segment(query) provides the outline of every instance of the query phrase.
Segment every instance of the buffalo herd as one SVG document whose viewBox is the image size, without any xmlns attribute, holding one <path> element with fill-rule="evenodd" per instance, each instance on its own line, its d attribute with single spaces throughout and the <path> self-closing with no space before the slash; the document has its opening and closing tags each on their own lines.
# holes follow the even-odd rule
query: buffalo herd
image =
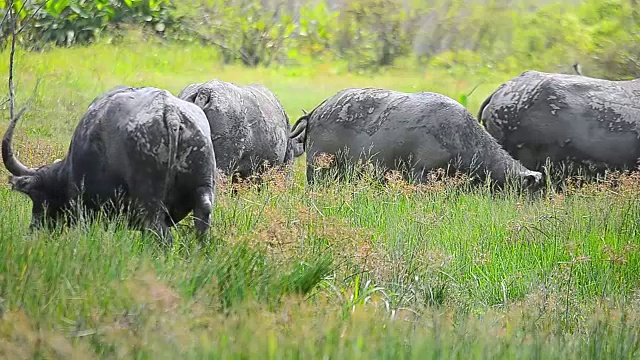
<svg viewBox="0 0 640 360">
<path fill-rule="evenodd" d="M 409 93 L 373 88 L 351 88 L 340 91 L 300 117 L 292 127 L 283 107 L 274 94 L 262 85 L 241 86 L 217 80 L 187 86 L 176 96 L 165 90 L 149 87 L 116 87 L 94 99 L 73 133 L 67 155 L 59 161 L 36 168 L 25 166 L 14 153 L 12 146 L 13 133 L 20 114 L 12 119 L 2 139 L 2 156 L 12 188 L 29 196 L 33 204 L 31 228 L 68 221 L 67 212 L 79 205 L 90 212 L 110 208 L 118 215 L 124 209 L 132 227 L 155 232 L 165 242 L 171 242 L 170 228 L 192 212 L 198 236 L 204 235 L 209 227 L 218 171 L 236 181 L 256 176 L 273 167 L 289 168 L 295 158 L 306 152 L 307 182 L 313 184 L 318 156 L 325 154 L 337 157 L 336 169 L 368 160 L 387 170 L 400 170 L 413 181 L 424 182 L 430 169 L 453 168 L 500 185 L 512 179 L 528 187 L 537 188 L 543 183 L 544 164 L 570 162 L 594 171 L 635 168 L 640 157 L 640 80 L 611 81 L 576 75 L 554 74 L 528 71 L 503 84 L 483 102 L 477 119 L 455 100 L 440 94 L 427 92 Z"/>
</svg>

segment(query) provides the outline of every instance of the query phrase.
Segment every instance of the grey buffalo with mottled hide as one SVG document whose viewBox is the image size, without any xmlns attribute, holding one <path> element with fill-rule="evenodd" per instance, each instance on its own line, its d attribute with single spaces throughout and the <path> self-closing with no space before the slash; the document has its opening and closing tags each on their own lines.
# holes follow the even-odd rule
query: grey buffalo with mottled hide
<svg viewBox="0 0 640 360">
<path fill-rule="evenodd" d="M 634 168 L 640 155 L 640 79 L 625 81 L 611 81 L 580 76 L 527 71 L 503 84 L 485 100 L 480 109 L 478 117 L 492 136 L 515 158 L 529 168 L 541 170 L 548 158 L 552 163 L 563 163 L 587 170 L 599 172 L 607 168 Z"/>
<path fill-rule="evenodd" d="M 227 176 L 233 176 L 234 180 L 260 174 L 264 170 L 270 167 L 290 164 L 294 160 L 292 144 L 288 137 L 290 126 L 288 118 L 278 99 L 264 86 L 257 84 L 242 86 L 217 80 L 213 80 L 205 83 L 189 85 L 179 93 L 179 97 L 200 107 L 206 115 L 209 121 L 218 169 Z"/>
<path fill-rule="evenodd" d="M 168 229 L 193 211 L 196 228 L 201 236 L 208 228 L 214 197 L 214 183 L 215 160 L 207 119 L 201 109 L 172 95 L 167 91 L 149 87 L 136 88 L 119 86 L 93 100 L 74 132 L 68 152 L 64 159 L 38 168 L 30 168 L 22 164 L 12 151 L 12 137 L 19 116 L 12 120 L 2 139 L 2 157 L 5 166 L 13 176 L 9 179 L 13 189 L 28 195 L 33 202 L 31 228 L 55 224 L 69 218 L 67 214 L 78 201 L 90 212 L 110 208 L 120 211 L 124 209 L 133 225 L 158 232 L 167 241 L 172 241 Z"/>
<path fill-rule="evenodd" d="M 321 154 L 334 155 L 349 164 L 356 163 L 359 159 L 369 160 L 387 169 L 410 169 L 409 175 L 413 180 L 424 181 L 429 170 L 453 165 L 460 171 L 475 174 L 482 177 L 488 172 L 492 179 L 501 184 L 512 174 L 531 185 L 539 184 L 542 177 L 540 173 L 528 170 L 506 153 L 463 106 L 452 99 L 436 93 L 408 93 L 372 88 L 348 88 L 327 99 L 312 111 L 298 119 L 289 136 L 303 145 L 307 155 L 307 181 L 313 182 L 316 157 Z"/>
</svg>

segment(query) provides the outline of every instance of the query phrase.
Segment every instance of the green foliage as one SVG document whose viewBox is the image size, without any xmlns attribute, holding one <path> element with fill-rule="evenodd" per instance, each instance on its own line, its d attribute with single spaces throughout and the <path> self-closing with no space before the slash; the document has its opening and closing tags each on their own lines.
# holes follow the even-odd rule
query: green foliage
<svg viewBox="0 0 640 360">
<path fill-rule="evenodd" d="M 193 8 L 198 9 L 197 13 L 192 15 L 190 19 L 189 29 L 200 35 L 200 39 L 213 44 L 218 47 L 222 54 L 225 63 L 240 61 L 245 65 L 254 67 L 260 65 L 269 66 L 276 57 L 283 55 L 288 39 L 292 34 L 296 26 L 291 15 L 283 3 L 272 4 L 268 2 L 264 6 L 260 1 L 250 0 L 201 0 L 192 3 Z"/>
<path fill-rule="evenodd" d="M 343 8 L 339 17 L 335 37 L 335 47 L 338 53 L 348 60 L 351 69 L 374 68 L 391 65 L 397 57 L 405 55 L 409 52 L 415 29 L 414 24 L 417 20 L 416 9 L 404 7 L 405 2 L 398 0 L 358 0 L 348 2 L 345 8 Z"/>
<path fill-rule="evenodd" d="M 331 63 L 336 69 L 359 72 L 399 66 L 414 66 L 481 73 L 498 70 L 502 72 L 517 73 L 530 69 L 554 72 L 571 72 L 571 63 L 580 62 L 588 75 L 612 79 L 640 78 L 640 6 L 638 0 L 587 0 L 576 3 L 556 1 L 542 3 L 532 0 L 437 0 L 426 2 L 415 0 L 359 0 L 335 3 L 327 0 L 307 1 L 294 3 L 280 0 L 194 0 L 175 2 L 168 0 L 53 0 L 47 2 L 27 25 L 21 41 L 26 48 L 41 48 L 46 43 L 67 46 L 92 42 L 104 34 L 120 34 L 123 23 L 146 27 L 167 40 L 181 42 L 199 42 L 211 45 L 225 64 L 240 63 L 250 67 L 279 65 L 305 67 L 320 63 Z M 16 10 L 21 9 L 21 21 L 25 21 L 40 5 L 34 1 L 15 1 Z M 5 41 L 9 28 L 6 22 L 0 32 L 0 40 Z"/>
<path fill-rule="evenodd" d="M 189 7 L 198 11 L 184 10 L 190 20 L 188 28 L 195 31 L 200 39 L 218 46 L 226 63 L 238 60 L 249 66 L 263 65 L 268 66 L 276 59 L 279 63 L 304 62 L 306 58 L 344 59 L 352 70 L 371 69 L 391 65 L 397 57 L 408 54 L 413 36 L 413 24 L 417 19 L 418 10 L 405 7 L 400 0 L 360 0 L 346 3 L 346 7 L 332 11 L 324 1 L 303 3 L 294 11 L 284 2 L 261 2 L 254 0 L 199 0 L 191 3 Z"/>
<path fill-rule="evenodd" d="M 118 26 L 125 23 L 140 24 L 151 27 L 158 32 L 163 32 L 167 26 L 172 26 L 176 20 L 171 16 L 172 5 L 169 0 L 53 0 L 42 3 L 31 1 L 24 4 L 20 1 L 14 1 L 15 10 L 23 9 L 20 13 L 20 23 L 25 27 L 20 41 L 28 47 L 40 47 L 45 44 L 52 43 L 59 46 L 69 46 L 75 44 L 85 44 L 93 41 L 109 26 Z M 2 31 L 1 38 L 4 42 L 8 35 L 8 31 Z M 6 1 L 1 1 L 0 7 L 6 10 Z"/>
<path fill-rule="evenodd" d="M 423 61 L 431 66 L 448 67 L 454 64 L 467 66 L 471 71 L 485 65 L 507 72 L 518 72 L 531 68 L 556 72 L 570 72 L 569 65 L 577 61 L 585 66 L 588 75 L 613 79 L 640 77 L 640 50 L 638 46 L 640 33 L 640 24 L 637 20 L 638 3 L 632 0 L 584 1 L 577 4 L 554 2 L 542 4 L 524 1 L 519 4 L 500 0 L 485 2 L 464 2 L 456 0 L 446 0 L 439 3 L 427 12 L 427 18 L 432 20 L 420 30 L 413 48 Z"/>
<path fill-rule="evenodd" d="M 640 19 L 637 14 L 640 8 L 637 1 L 616 1 L 612 0 L 602 1 L 591 0 L 588 5 L 581 8 L 579 13 L 584 24 L 585 28 L 583 36 L 587 36 L 591 41 L 583 41 L 581 50 L 588 56 L 589 61 L 599 71 L 594 71 L 597 75 L 607 78 L 640 78 Z"/>
<path fill-rule="evenodd" d="M 638 23 L 638 2 L 633 0 L 585 1 L 575 5 L 561 2 L 540 3 L 528 0 L 495 0 L 485 1 L 439 0 L 427 3 L 416 1 L 386 0 L 356 0 L 329 7 L 326 1 L 306 2 L 294 6 L 283 1 L 263 2 L 252 0 L 199 0 L 185 11 L 199 37 L 218 47 L 226 62 L 240 61 L 246 65 L 299 64 L 322 61 L 329 62 L 342 61 L 350 71 L 374 70 L 393 65 L 395 60 L 411 55 L 419 59 L 422 65 L 447 69 L 461 65 L 468 71 L 483 71 L 494 68 L 506 72 L 520 72 L 527 69 L 568 72 L 574 62 L 582 62 L 588 74 L 610 78 L 640 77 L 638 41 L 640 30 Z"/>
<path fill-rule="evenodd" d="M 295 46 L 292 46 L 288 53 L 289 57 L 298 60 L 302 57 L 313 58 L 323 57 L 332 52 L 334 35 L 336 25 L 339 13 L 329 9 L 325 2 L 319 1 L 316 5 L 311 4 L 302 6 L 300 10 L 298 32 L 294 33 L 296 40 Z"/>
</svg>

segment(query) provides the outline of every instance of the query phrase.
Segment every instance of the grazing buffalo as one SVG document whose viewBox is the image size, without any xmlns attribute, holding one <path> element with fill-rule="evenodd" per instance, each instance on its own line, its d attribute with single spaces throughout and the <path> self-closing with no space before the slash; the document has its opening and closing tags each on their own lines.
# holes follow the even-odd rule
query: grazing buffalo
<svg viewBox="0 0 640 360">
<path fill-rule="evenodd" d="M 282 106 L 275 96 L 264 86 L 256 84 L 241 86 L 217 80 L 213 80 L 205 83 L 188 85 L 177 97 L 195 104 L 203 109 L 209 121 L 218 169 L 227 176 L 233 176 L 234 180 L 259 174 L 269 166 L 289 165 L 294 160 L 292 144 L 288 137 L 290 126 L 288 118 Z"/>
<path fill-rule="evenodd" d="M 201 109 L 172 95 L 167 91 L 149 87 L 117 87 L 95 99 L 74 132 L 68 152 L 64 159 L 38 168 L 30 168 L 22 164 L 12 151 L 12 136 L 19 116 L 12 120 L 2 139 L 2 157 L 5 166 L 11 174 L 9 181 L 13 189 L 29 195 L 33 203 L 31 228 L 37 228 L 47 224 L 53 225 L 65 218 L 64 214 L 79 200 L 87 210 L 94 211 L 114 205 L 126 209 L 135 221 L 135 225 L 158 232 L 167 241 L 172 241 L 168 229 L 193 210 L 196 228 L 201 235 L 208 229 L 214 196 L 214 183 L 215 160 L 208 123 Z"/>
<path fill-rule="evenodd" d="M 508 175 L 513 174 L 531 185 L 540 184 L 542 177 L 540 173 L 528 170 L 506 153 L 464 107 L 449 97 L 434 93 L 408 93 L 372 88 L 358 89 L 346 89 L 327 99 L 308 114 L 303 115 L 294 125 L 290 137 L 303 144 L 307 154 L 307 179 L 310 184 L 313 180 L 316 156 L 320 154 L 343 156 L 348 165 L 361 159 L 370 160 L 387 169 L 398 169 L 402 165 L 410 168 L 410 176 L 416 181 L 424 181 L 427 171 L 436 168 L 443 168 L 455 161 L 457 170 L 475 173 L 482 177 L 487 171 L 497 183 L 504 184 Z M 345 149 L 344 154 L 338 154 Z"/>
<path fill-rule="evenodd" d="M 599 172 L 607 168 L 634 168 L 640 155 L 640 79 L 628 81 L 611 81 L 575 75 L 553 74 L 531 71 L 527 71 L 503 84 L 485 100 L 480 109 L 478 118 L 485 126 L 488 132 L 515 158 L 531 169 L 541 169 L 548 158 L 552 163 L 565 163 L 585 170 Z"/>
</svg>

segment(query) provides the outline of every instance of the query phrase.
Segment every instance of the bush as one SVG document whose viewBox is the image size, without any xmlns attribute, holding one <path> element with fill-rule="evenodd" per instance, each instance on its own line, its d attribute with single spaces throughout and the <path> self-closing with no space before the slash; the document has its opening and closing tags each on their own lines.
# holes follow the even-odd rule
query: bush
<svg viewBox="0 0 640 360">
<path fill-rule="evenodd" d="M 416 57 L 422 66 L 451 68 L 456 67 L 470 71 L 498 69 L 504 72 L 517 73 L 529 69 L 557 72 L 569 72 L 574 61 L 582 63 L 587 75 L 612 79 L 640 77 L 640 6 L 638 0 L 586 0 L 580 3 L 523 1 L 516 3 L 510 0 L 435 0 L 427 3 L 417 0 L 355 0 L 351 1 L 319 0 L 298 2 L 277 0 L 196 0 L 175 2 L 176 6 L 169 0 L 49 0 L 42 8 L 34 1 L 15 1 L 16 10 L 25 7 L 20 13 L 22 23 L 33 14 L 34 21 L 27 24 L 20 40 L 27 48 L 40 48 L 45 44 L 68 46 L 92 42 L 104 32 L 118 31 L 124 23 L 150 28 L 153 32 L 173 41 L 200 41 L 215 47 L 225 63 L 239 62 L 249 66 L 261 66 L 338 62 L 352 71 L 374 70 L 391 65 L 399 58 Z M 8 23 L 0 31 L 0 41 L 7 41 Z M 6 1 L 0 0 L 2 8 L 6 8 Z"/>
<path fill-rule="evenodd" d="M 595 69 L 594 74 L 605 78 L 640 78 L 640 19 L 638 15 L 639 6 L 637 1 L 618 1 L 614 0 L 600 1 L 590 0 L 588 4 L 580 8 L 580 15 L 583 20 L 585 30 L 583 36 L 587 36 L 592 40 L 584 43 L 581 49 Z"/>
<path fill-rule="evenodd" d="M 245 65 L 254 67 L 260 65 L 268 66 L 279 56 L 283 54 L 287 41 L 292 34 L 296 26 L 290 13 L 283 3 L 266 4 L 253 0 L 200 0 L 191 2 L 192 11 L 186 18 L 186 29 L 203 41 L 214 45 L 219 48 L 225 63 L 240 61 Z"/>
<path fill-rule="evenodd" d="M 330 9 L 325 2 L 321 1 L 314 5 L 304 6 L 300 9 L 298 19 L 298 31 L 294 33 L 297 42 L 296 46 L 291 48 L 288 53 L 289 57 L 296 59 L 303 57 L 320 58 L 334 55 L 333 41 L 339 13 Z"/>
<path fill-rule="evenodd" d="M 418 18 L 416 9 L 404 6 L 404 2 L 396 0 L 359 0 L 348 2 L 340 14 L 336 31 L 335 47 L 338 53 L 348 61 L 350 69 L 376 68 L 391 65 L 397 57 L 407 55 L 411 49 L 411 45 L 415 32 L 415 23 Z"/>
<path fill-rule="evenodd" d="M 26 25 L 21 37 L 22 44 L 30 48 L 40 48 L 45 44 L 50 43 L 60 46 L 70 46 L 74 44 L 85 44 L 93 41 L 109 26 L 117 27 L 124 23 L 133 23 L 151 27 L 161 34 L 168 26 L 172 26 L 177 21 L 172 17 L 173 6 L 169 0 L 56 0 L 43 3 L 32 1 L 14 1 L 15 12 L 20 11 L 19 18 L 20 24 Z M 0 40 L 5 44 L 11 28 L 5 27 L 0 35 Z M 6 11 L 7 1 L 0 1 L 3 16 Z"/>
</svg>

